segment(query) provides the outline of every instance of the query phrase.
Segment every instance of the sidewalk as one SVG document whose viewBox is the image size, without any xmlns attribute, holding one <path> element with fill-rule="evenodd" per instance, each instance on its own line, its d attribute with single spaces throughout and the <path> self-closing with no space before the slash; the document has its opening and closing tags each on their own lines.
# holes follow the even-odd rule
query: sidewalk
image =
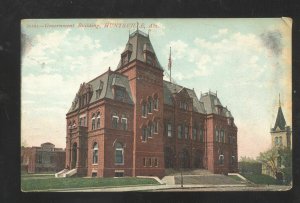
<svg viewBox="0 0 300 203">
<path fill-rule="evenodd" d="M 225 188 L 232 187 L 244 187 L 248 185 L 240 185 L 242 184 L 234 185 L 198 185 L 192 184 L 194 185 L 183 185 L 183 188 L 181 188 L 181 185 L 159 185 L 139 186 L 120 187 L 100 188 L 67 188 L 61 189 L 41 190 L 36 192 L 121 192 L 140 191 L 149 191 L 149 192 L 157 190 L 172 189 L 181 189 L 200 188 L 222 188 L 227 187 Z"/>
</svg>

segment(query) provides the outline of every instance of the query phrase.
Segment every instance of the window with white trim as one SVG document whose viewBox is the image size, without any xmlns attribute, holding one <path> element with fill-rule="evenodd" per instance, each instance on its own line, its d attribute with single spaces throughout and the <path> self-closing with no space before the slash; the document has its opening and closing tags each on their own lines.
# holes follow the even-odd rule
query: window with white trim
<svg viewBox="0 0 300 203">
<path fill-rule="evenodd" d="M 121 144 L 117 142 L 115 145 L 115 164 L 124 164 L 124 149 L 122 145 L 123 144 Z"/>
<path fill-rule="evenodd" d="M 154 102 L 154 109 L 157 110 L 158 110 L 158 103 L 159 105 L 158 101 L 159 102 L 157 97 L 155 97 Z"/>
<path fill-rule="evenodd" d="M 168 137 L 172 137 L 172 127 L 171 123 L 168 123 L 167 126 L 167 135 Z"/>
<path fill-rule="evenodd" d="M 116 128 L 118 128 L 118 124 L 119 118 L 115 113 L 112 117 L 112 128 L 118 129 Z"/>
<path fill-rule="evenodd" d="M 143 117 L 147 117 L 147 106 L 146 102 L 143 102 L 142 105 L 142 115 Z"/>
<path fill-rule="evenodd" d="M 148 113 L 152 113 L 152 109 L 153 107 L 152 104 L 153 106 L 153 101 L 151 97 L 148 99 Z"/>
<path fill-rule="evenodd" d="M 95 142 L 93 146 L 93 164 L 98 164 L 98 143 Z"/>
<path fill-rule="evenodd" d="M 95 128 L 95 114 L 92 114 L 92 130 L 96 129 Z"/>
<path fill-rule="evenodd" d="M 156 120 L 154 123 L 154 133 L 157 134 L 158 132 L 158 128 L 159 122 Z"/>
<path fill-rule="evenodd" d="M 224 164 L 224 157 L 223 153 L 219 155 L 219 164 L 222 165 Z"/>
<path fill-rule="evenodd" d="M 147 129 L 148 128 L 144 127 L 142 129 L 142 141 L 145 142 L 147 141 Z"/>
<path fill-rule="evenodd" d="M 189 131 L 189 130 L 188 126 L 185 126 L 185 139 L 188 139 Z"/>
<path fill-rule="evenodd" d="M 122 129 L 123 130 L 127 130 L 127 119 L 125 115 L 122 115 L 121 121 Z"/>
<path fill-rule="evenodd" d="M 219 130 L 217 129 L 215 130 L 216 136 L 215 141 L 218 142 L 219 142 Z"/>
<path fill-rule="evenodd" d="M 100 114 L 100 112 L 98 112 L 97 115 L 97 129 L 98 129 L 101 127 L 100 122 L 100 117 L 101 119 Z"/>
</svg>

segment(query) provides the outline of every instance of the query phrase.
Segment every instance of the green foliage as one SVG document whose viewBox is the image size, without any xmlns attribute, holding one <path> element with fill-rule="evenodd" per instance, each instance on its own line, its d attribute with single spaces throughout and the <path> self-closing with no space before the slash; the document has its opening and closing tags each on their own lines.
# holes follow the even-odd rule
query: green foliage
<svg viewBox="0 0 300 203">
<path fill-rule="evenodd" d="M 272 172 L 273 176 L 276 176 L 278 172 L 282 172 L 287 180 L 291 180 L 292 174 L 292 152 L 290 149 L 286 148 L 272 148 L 264 152 L 260 153 L 259 157 L 256 159 L 259 161 L 269 168 Z M 281 166 L 278 166 L 277 163 L 277 158 L 280 157 L 281 157 L 282 163 L 281 161 Z"/>
<path fill-rule="evenodd" d="M 241 156 L 240 158 L 240 162 L 248 162 L 255 163 L 258 162 L 254 159 L 250 157 L 245 156 Z"/>
<path fill-rule="evenodd" d="M 76 188 L 80 188 L 103 187 L 116 186 L 143 185 L 148 184 L 152 185 L 155 184 L 159 184 L 156 180 L 152 179 L 144 178 L 130 178 L 132 177 L 124 178 L 80 178 L 76 177 L 78 178 L 22 178 L 21 181 L 21 189 L 24 191 L 31 191 L 46 190 L 53 189 Z"/>
<path fill-rule="evenodd" d="M 254 161 L 249 162 L 245 161 L 243 161 L 238 163 L 239 167 L 239 172 L 243 174 L 261 174 L 262 168 L 262 164 L 260 162 Z"/>
</svg>

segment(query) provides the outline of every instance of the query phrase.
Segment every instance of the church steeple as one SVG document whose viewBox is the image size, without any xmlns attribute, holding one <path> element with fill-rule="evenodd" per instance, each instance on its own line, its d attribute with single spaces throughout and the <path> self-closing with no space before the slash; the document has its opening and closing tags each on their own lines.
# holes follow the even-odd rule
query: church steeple
<svg viewBox="0 0 300 203">
<path fill-rule="evenodd" d="M 280 93 L 279 96 L 279 105 L 277 115 L 276 121 L 273 129 L 275 131 L 278 126 L 280 130 L 285 130 L 286 124 L 286 122 L 282 111 L 280 97 Z"/>
</svg>

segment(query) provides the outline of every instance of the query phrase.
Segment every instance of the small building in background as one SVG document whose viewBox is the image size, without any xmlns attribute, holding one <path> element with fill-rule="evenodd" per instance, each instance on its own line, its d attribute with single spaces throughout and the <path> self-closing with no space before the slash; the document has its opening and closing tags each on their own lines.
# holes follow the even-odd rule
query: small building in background
<svg viewBox="0 0 300 203">
<path fill-rule="evenodd" d="M 28 173 L 54 172 L 55 172 L 59 171 L 63 169 L 65 165 L 65 150 L 61 148 L 55 148 L 55 145 L 49 142 L 42 143 L 40 147 L 22 147 L 21 150 L 21 170 Z"/>
</svg>

